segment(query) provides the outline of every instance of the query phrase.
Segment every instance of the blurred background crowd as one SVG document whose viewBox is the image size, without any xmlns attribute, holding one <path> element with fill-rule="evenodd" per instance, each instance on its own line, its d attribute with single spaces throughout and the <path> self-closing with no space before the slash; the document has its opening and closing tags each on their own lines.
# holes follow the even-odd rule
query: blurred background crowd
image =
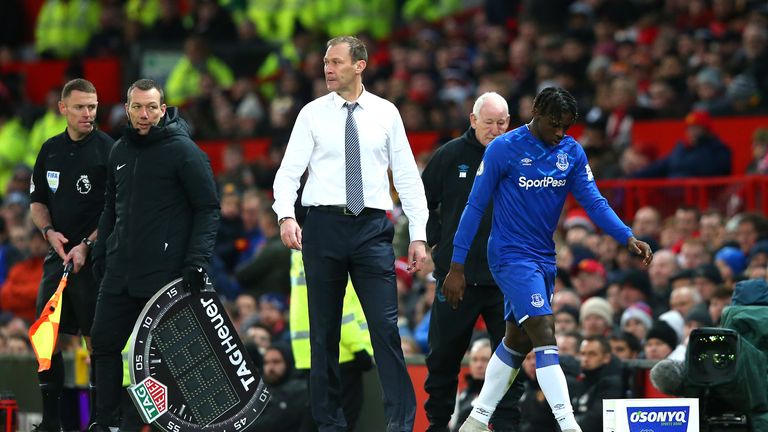
<svg viewBox="0 0 768 432">
<path fill-rule="evenodd" d="M 275 215 L 271 209 L 271 185 L 298 111 L 309 101 L 327 92 L 322 71 L 326 39 L 341 34 L 357 34 L 366 41 L 370 57 L 364 80 L 367 89 L 397 104 L 408 132 L 437 131 L 432 149 L 467 130 L 473 100 L 485 91 L 497 91 L 509 101 L 512 128 L 530 119 L 534 94 L 550 85 L 565 87 L 579 100 L 579 136 L 598 180 L 614 178 L 723 176 L 733 174 L 728 135 L 713 133 L 713 117 L 759 115 L 768 112 L 768 4 L 757 0 L 495 0 L 462 2 L 458 0 L 289 0 L 6 0 L 0 15 L 0 194 L 0 353 L 31 352 L 27 337 L 48 244 L 30 222 L 28 189 L 32 165 L 44 140 L 64 130 L 66 124 L 58 114 L 59 88 L 51 88 L 44 105 L 29 103 L 24 76 L 16 65 L 48 59 L 68 61 L 61 83 L 83 74 L 83 61 L 94 58 L 120 58 L 123 84 L 148 75 L 164 84 L 167 104 L 180 107 L 197 140 L 226 139 L 217 176 L 220 188 L 222 217 L 212 275 L 243 338 L 261 357 L 273 343 L 289 342 L 290 253 L 281 243 Z M 768 277 L 768 221 L 763 213 L 721 208 L 681 206 L 670 213 L 649 205 L 623 217 L 636 236 L 652 244 L 656 255 L 649 269 L 596 227 L 581 209 L 568 209 L 558 233 L 558 278 L 554 306 L 559 351 L 575 358 L 566 372 L 578 396 L 607 373 L 626 396 L 637 391 L 618 359 L 680 357 L 692 328 L 717 325 L 738 280 Z M 428 353 L 427 333 L 436 284 L 429 268 L 412 276 L 401 261 L 396 262 L 403 350 L 407 356 Z M 654 147 L 631 141 L 633 123 L 649 119 L 671 119 L 685 124 L 688 132 L 670 155 L 658 154 Z M 471 348 L 468 394 L 458 401 L 470 401 L 492 352 L 478 322 L 478 343 Z M 127 119 L 122 104 L 99 103 L 98 127 L 118 138 Z M 749 173 L 768 173 L 768 123 L 754 132 Z M 397 228 L 396 256 L 407 254 L 407 223 L 397 205 L 390 215 Z M 529 387 L 522 404 L 546 405 L 537 384 L 532 359 L 526 360 Z M 526 427 L 543 431 L 552 421 L 549 409 L 523 410 Z M 246 160 L 246 138 L 266 137 L 270 148 L 264 158 Z M 598 335 L 611 341 L 607 356 L 581 355 L 584 347 L 602 346 Z M 430 159 L 428 152 L 416 155 L 421 168 Z"/>
</svg>

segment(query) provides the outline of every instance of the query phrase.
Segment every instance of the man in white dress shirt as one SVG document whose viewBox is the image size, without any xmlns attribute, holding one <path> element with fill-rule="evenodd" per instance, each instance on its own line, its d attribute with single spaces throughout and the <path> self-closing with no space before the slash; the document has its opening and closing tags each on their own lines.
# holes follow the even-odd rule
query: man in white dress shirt
<svg viewBox="0 0 768 432">
<path fill-rule="evenodd" d="M 409 221 L 410 244 L 407 255 L 411 273 L 420 270 L 426 258 L 425 244 L 428 213 L 423 185 L 398 110 L 392 103 L 366 91 L 362 84 L 362 74 L 366 67 L 368 57 L 365 45 L 357 38 L 345 36 L 329 40 L 324 60 L 324 72 L 329 93 L 309 103 L 301 110 L 295 124 L 281 165 L 274 182 L 274 209 L 279 219 L 283 244 L 291 248 L 302 250 L 308 289 L 311 350 L 310 391 L 313 416 L 321 432 L 347 431 L 341 405 L 338 359 L 342 304 L 347 278 L 351 278 L 366 315 L 384 395 L 384 408 L 388 432 L 412 431 L 415 414 L 415 396 L 404 361 L 396 322 L 398 309 L 392 243 L 394 227 L 385 215 L 392 207 L 387 170 L 392 170 L 395 187 Z M 300 202 L 309 209 L 302 229 L 295 220 L 294 206 L 301 177 L 306 169 L 309 176 Z"/>
</svg>

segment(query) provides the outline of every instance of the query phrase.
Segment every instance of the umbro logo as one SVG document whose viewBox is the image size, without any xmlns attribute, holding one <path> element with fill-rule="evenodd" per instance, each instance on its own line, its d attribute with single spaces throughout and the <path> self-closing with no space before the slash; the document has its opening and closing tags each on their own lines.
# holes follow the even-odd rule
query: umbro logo
<svg viewBox="0 0 768 432">
<path fill-rule="evenodd" d="M 120 164 L 122 165 L 117 165 L 116 169 L 119 170 L 126 166 L 126 164 Z"/>
<path fill-rule="evenodd" d="M 520 161 L 523 166 L 531 166 L 531 165 L 533 161 L 529 158 L 524 158 Z"/>
</svg>

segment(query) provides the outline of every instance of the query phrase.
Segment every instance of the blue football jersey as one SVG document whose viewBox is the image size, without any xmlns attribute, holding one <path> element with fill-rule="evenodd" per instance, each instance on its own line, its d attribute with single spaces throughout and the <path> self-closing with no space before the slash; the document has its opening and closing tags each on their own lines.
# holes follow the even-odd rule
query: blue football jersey
<svg viewBox="0 0 768 432">
<path fill-rule="evenodd" d="M 539 141 L 524 125 L 495 138 L 487 148 L 477 174 L 454 239 L 454 252 L 452 261 L 463 264 L 484 210 L 492 198 L 494 203 L 492 228 L 488 244 L 489 263 L 492 267 L 512 260 L 527 259 L 554 263 L 555 249 L 553 237 L 568 192 L 572 192 L 577 200 L 596 224 L 622 244 L 626 244 L 632 234 L 631 229 L 622 222 L 608 204 L 597 188 L 585 154 L 578 142 L 568 135 L 555 147 Z"/>
</svg>

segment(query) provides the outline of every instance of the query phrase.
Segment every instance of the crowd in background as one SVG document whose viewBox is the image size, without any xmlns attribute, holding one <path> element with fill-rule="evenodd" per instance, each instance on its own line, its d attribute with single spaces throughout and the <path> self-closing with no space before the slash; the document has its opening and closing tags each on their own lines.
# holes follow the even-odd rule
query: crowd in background
<svg viewBox="0 0 768 432">
<path fill-rule="evenodd" d="M 585 130 L 580 138 L 598 178 L 695 175 L 685 170 L 657 171 L 664 160 L 650 146 L 630 141 L 633 120 L 676 117 L 704 135 L 680 138 L 689 146 L 701 137 L 727 144 L 728 136 L 715 137 L 711 130 L 711 116 L 764 113 L 768 104 L 768 8 L 762 0 L 609 0 L 493 2 L 461 13 L 459 1 L 423 2 L 369 2 L 391 18 L 364 37 L 371 55 L 365 77 L 365 87 L 398 105 L 407 131 L 439 131 L 441 143 L 467 130 L 472 101 L 481 93 L 493 90 L 508 98 L 513 127 L 530 119 L 534 93 L 555 84 L 576 95 Z M 271 184 L 297 113 L 307 102 L 327 91 L 322 73 L 324 44 L 329 35 L 356 28 L 317 24 L 334 20 L 301 16 L 299 7 L 286 17 L 255 15 L 246 2 L 202 0 L 189 1 L 186 16 L 174 0 L 115 1 L 69 0 L 82 7 L 75 45 L 64 51 L 44 26 L 52 24 L 39 18 L 34 55 L 13 32 L 0 32 L 0 67 L 30 56 L 73 59 L 70 74 L 78 74 L 77 59 L 84 56 L 123 56 L 138 44 L 177 43 L 184 53 L 165 81 L 167 103 L 180 107 L 196 138 L 232 138 L 223 155 L 223 169 L 218 175 L 222 219 L 211 274 L 244 341 L 262 356 L 274 342 L 289 342 L 290 252 L 282 245 L 271 201 Z M 726 214 L 724 210 L 681 207 L 670 216 L 646 206 L 626 220 L 637 237 L 652 244 L 656 256 L 648 269 L 577 210 L 565 215 L 558 236 L 558 280 L 553 306 L 559 352 L 580 359 L 564 369 L 577 397 L 605 376 L 626 396 L 633 392 L 617 359 L 681 357 L 691 328 L 717 325 L 737 280 L 768 278 L 768 219 L 759 213 Z M 26 337 L 48 244 L 29 221 L 29 175 L 44 137 L 61 132 L 65 124 L 58 118 L 54 88 L 45 107 L 29 106 L 17 75 L 0 73 L 0 181 L 3 185 L 0 225 L 0 353 L 32 352 Z M 427 330 L 436 289 L 430 266 L 413 276 L 406 271 L 407 262 L 396 262 L 403 352 L 408 356 L 428 352 Z M 459 404 L 478 389 L 491 348 L 482 342 L 483 323 L 478 323 L 478 343 L 471 348 L 469 385 Z M 248 163 L 238 139 L 265 135 L 272 140 L 268 159 Z M 750 172 L 768 173 L 768 128 L 755 132 Z M 125 120 L 122 106 L 99 106 L 100 127 L 118 137 Z M 608 338 L 613 357 L 595 367 L 581 351 L 598 335 Z M 404 256 L 409 241 L 402 211 L 396 206 L 389 216 L 397 227 L 396 256 Z M 543 404 L 530 358 L 523 367 L 529 382 L 522 404 Z M 532 428 L 552 423 L 549 409 L 524 410 L 524 422 Z M 259 54 L 259 64 L 237 55 L 219 56 L 222 46 L 246 47 Z M 6 22 L 13 23 L 23 9 L 19 0 L 2 6 Z M 283 34 L 265 23 L 290 23 Z M 40 16 L 50 18 L 45 9 L 61 1 L 45 1 Z M 709 158 L 695 164 L 715 164 L 718 158 Z M 429 154 L 416 156 L 422 167 Z"/>
</svg>

